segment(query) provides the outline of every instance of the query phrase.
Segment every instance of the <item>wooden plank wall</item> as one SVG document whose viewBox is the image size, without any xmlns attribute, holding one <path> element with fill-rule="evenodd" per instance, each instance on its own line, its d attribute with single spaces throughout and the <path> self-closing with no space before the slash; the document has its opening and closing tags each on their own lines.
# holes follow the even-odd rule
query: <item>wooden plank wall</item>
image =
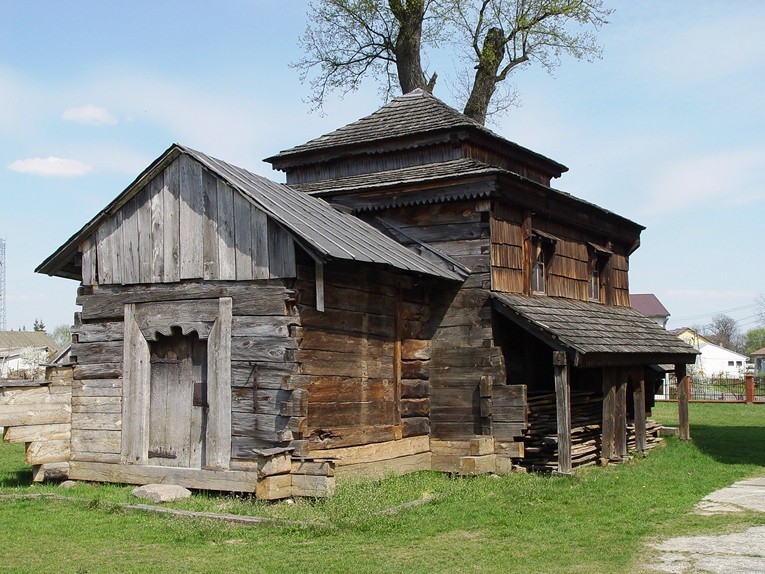
<svg viewBox="0 0 765 574">
<path fill-rule="evenodd" d="M 590 255 L 588 242 L 605 246 L 608 238 L 586 233 L 561 223 L 551 221 L 541 216 L 533 216 L 531 223 L 533 228 L 557 237 L 554 254 L 547 269 L 547 295 L 585 301 L 589 300 L 589 263 Z M 491 269 L 492 289 L 503 292 L 524 293 L 522 210 L 498 202 L 493 205 L 491 220 Z M 614 251 L 602 273 L 605 293 L 604 302 L 608 304 L 629 306 L 628 267 L 628 258 L 623 246 L 614 246 Z"/>
<path fill-rule="evenodd" d="M 490 388 L 493 381 L 504 381 L 505 375 L 501 350 L 494 345 L 490 296 L 490 215 L 488 202 L 472 200 L 461 202 L 388 210 L 383 216 L 390 219 L 412 236 L 447 254 L 470 269 L 471 273 L 460 289 L 442 289 L 433 306 L 433 324 L 434 330 L 430 370 L 430 421 L 432 438 L 444 440 L 468 439 L 481 434 L 491 434 L 491 413 L 481 410 L 481 383 Z M 403 243 L 412 243 L 404 237 L 400 237 Z"/>
<path fill-rule="evenodd" d="M 497 203 L 492 211 L 491 226 L 491 271 L 492 289 L 503 292 L 516 293 L 524 293 L 524 287 L 522 215 L 521 209 L 512 209 L 502 204 Z"/>
<path fill-rule="evenodd" d="M 186 155 L 182 155 L 155 177 L 81 244 L 84 285 L 169 283 L 189 279 L 226 280 L 253 280 L 273 278 L 294 277 L 294 247 L 292 237 L 238 192 L 206 170 L 196 161 Z"/>
<path fill-rule="evenodd" d="M 77 360 L 72 388 L 72 460 L 119 464 L 121 431 L 122 371 L 125 303 L 204 300 L 232 297 L 231 358 L 231 395 L 232 459 L 257 460 L 251 449 L 271 447 L 289 442 L 291 417 L 283 415 L 282 403 L 293 399 L 288 382 L 295 365 L 291 355 L 296 345 L 289 328 L 300 323 L 294 313 L 294 293 L 280 281 L 255 281 L 239 283 L 214 282 L 124 287 L 99 287 L 97 292 L 85 287 L 77 302 L 83 307 L 80 321 L 74 328 L 72 355 Z"/>
<path fill-rule="evenodd" d="M 430 337 L 427 329 L 430 313 L 424 286 L 413 277 L 386 271 L 376 266 L 334 262 L 324 266 L 324 312 L 316 311 L 315 264 L 306 258 L 297 267 L 298 310 L 302 325 L 294 329 L 297 346 L 295 354 L 299 374 L 291 376 L 291 385 L 306 392 L 306 421 L 301 433 L 311 451 L 341 448 L 396 440 L 429 434 L 428 370 L 430 357 Z"/>
</svg>

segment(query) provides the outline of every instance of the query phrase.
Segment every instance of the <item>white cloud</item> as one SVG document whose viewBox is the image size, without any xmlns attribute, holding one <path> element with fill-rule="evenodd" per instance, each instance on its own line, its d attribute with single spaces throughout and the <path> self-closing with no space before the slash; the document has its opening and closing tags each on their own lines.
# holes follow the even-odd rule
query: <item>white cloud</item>
<svg viewBox="0 0 765 574">
<path fill-rule="evenodd" d="M 79 160 L 60 158 L 51 156 L 46 158 L 33 158 L 17 160 L 8 165 L 8 169 L 21 173 L 36 175 L 44 177 L 57 177 L 64 178 L 81 176 L 92 171 L 92 167 L 88 164 Z"/>
<path fill-rule="evenodd" d="M 104 108 L 92 104 L 88 104 L 83 106 L 66 109 L 62 114 L 62 119 L 79 123 L 93 125 L 117 124 L 117 118 Z"/>
</svg>

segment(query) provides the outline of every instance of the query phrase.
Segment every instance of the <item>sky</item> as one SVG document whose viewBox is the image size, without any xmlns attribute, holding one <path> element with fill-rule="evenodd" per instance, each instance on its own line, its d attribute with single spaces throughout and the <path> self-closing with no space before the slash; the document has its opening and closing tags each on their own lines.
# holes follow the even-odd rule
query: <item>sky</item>
<svg viewBox="0 0 765 574">
<path fill-rule="evenodd" d="M 175 141 L 273 179 L 285 179 L 261 160 L 372 113 L 384 103 L 372 81 L 349 95 L 331 94 L 323 114 L 314 113 L 305 102 L 309 89 L 290 65 L 302 56 L 298 41 L 306 26 L 307 0 L 132 1 L 126 2 L 38 0 L 30 2 L 0 0 L 0 237 L 7 241 L 6 301 L 7 329 L 31 328 L 37 318 L 49 329 L 73 323 L 77 282 L 34 274 L 34 269 L 124 189 Z M 740 0 L 605 0 L 615 11 L 598 34 L 604 57 L 592 63 L 565 58 L 553 76 L 532 66 L 514 75 L 521 103 L 487 126 L 500 135 L 570 167 L 552 186 L 613 211 L 646 227 L 630 265 L 631 293 L 655 293 L 671 314 L 669 328 L 707 324 L 716 312 L 736 318 L 743 332 L 757 326 L 755 299 L 765 287 L 765 2 Z M 440 76 L 434 95 L 458 108 L 451 83 L 461 62 L 442 53 L 426 62 Z"/>
</svg>

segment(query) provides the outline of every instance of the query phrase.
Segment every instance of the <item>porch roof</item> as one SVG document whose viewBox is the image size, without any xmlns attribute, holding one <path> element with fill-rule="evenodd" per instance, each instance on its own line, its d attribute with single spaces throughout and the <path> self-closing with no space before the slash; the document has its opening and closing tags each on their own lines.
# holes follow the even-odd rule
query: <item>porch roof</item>
<svg viewBox="0 0 765 574">
<path fill-rule="evenodd" d="M 699 352 L 662 328 L 658 324 L 629 307 L 609 306 L 598 303 L 545 296 L 537 296 L 492 292 L 493 306 L 501 314 L 557 351 L 565 351 L 574 365 L 582 367 L 647 365 L 652 364 L 693 364 Z"/>
</svg>

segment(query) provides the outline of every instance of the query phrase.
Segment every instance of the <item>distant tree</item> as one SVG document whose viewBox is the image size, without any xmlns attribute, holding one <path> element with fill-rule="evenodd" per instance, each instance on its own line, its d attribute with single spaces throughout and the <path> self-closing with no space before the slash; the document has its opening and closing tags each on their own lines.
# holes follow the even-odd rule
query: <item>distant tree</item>
<svg viewBox="0 0 765 574">
<path fill-rule="evenodd" d="M 733 350 L 737 350 L 741 345 L 739 330 L 736 320 L 725 314 L 715 314 L 712 318 L 710 323 L 705 326 L 705 332 L 710 340 L 717 345 Z"/>
<path fill-rule="evenodd" d="M 760 349 L 765 348 L 765 328 L 756 328 L 748 331 L 745 336 L 745 354 L 748 355 Z"/>
<path fill-rule="evenodd" d="M 44 372 L 44 364 L 47 360 L 47 353 L 42 349 L 31 347 L 25 347 L 19 350 L 19 355 L 25 367 L 17 373 L 21 378 L 28 379 L 35 379 L 41 376 Z"/>
<path fill-rule="evenodd" d="M 755 298 L 755 302 L 757 306 L 757 312 L 760 324 L 765 328 L 765 294 L 760 294 Z"/>
<path fill-rule="evenodd" d="M 36 332 L 44 332 L 45 330 L 45 326 L 42 320 L 43 319 L 35 319 L 33 326 L 33 330 Z"/>
<path fill-rule="evenodd" d="M 63 350 L 71 344 L 71 328 L 67 325 L 58 325 L 53 331 L 51 335 L 52 339 L 54 340 L 59 349 Z"/>
<path fill-rule="evenodd" d="M 466 63 L 460 74 L 466 77 L 465 88 L 460 96 L 466 102 L 463 113 L 483 124 L 490 113 L 504 109 L 514 102 L 514 91 L 506 90 L 498 96 L 497 89 L 505 86 L 512 72 L 535 62 L 551 71 L 558 66 L 563 55 L 590 60 L 600 57 L 601 50 L 592 32 L 607 22 L 611 10 L 603 8 L 603 0 L 317 0 L 309 4 L 308 25 L 300 43 L 307 55 L 292 65 L 300 70 L 301 81 L 309 80 L 312 93 L 308 101 L 317 109 L 322 108 L 329 91 L 340 90 L 343 95 L 357 89 L 365 77 L 372 76 L 380 85 L 386 100 L 394 96 L 397 84 L 403 94 L 417 88 L 433 92 L 438 75 L 423 68 L 423 48 L 432 49 L 448 44 L 453 46 Z M 584 31 L 573 31 L 576 26 Z"/>
</svg>

